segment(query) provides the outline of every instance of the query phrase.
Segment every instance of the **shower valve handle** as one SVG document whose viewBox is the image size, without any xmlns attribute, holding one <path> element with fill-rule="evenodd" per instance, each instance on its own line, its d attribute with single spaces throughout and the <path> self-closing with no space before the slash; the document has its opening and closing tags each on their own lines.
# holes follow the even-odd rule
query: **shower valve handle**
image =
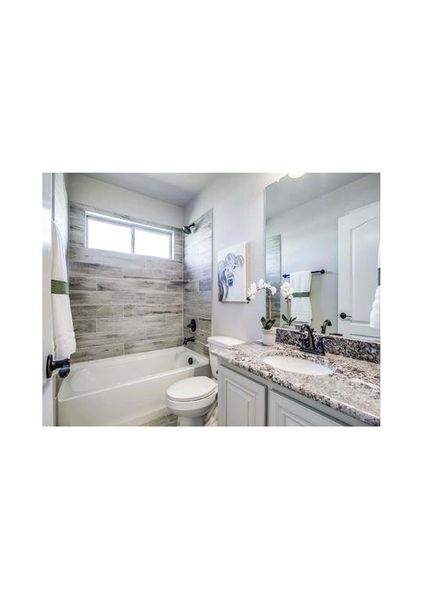
<svg viewBox="0 0 423 600">
<path fill-rule="evenodd" d="M 197 327 L 195 319 L 191 319 L 190 323 L 188 323 L 186 327 L 189 328 L 190 328 L 193 333 L 195 332 Z"/>
</svg>

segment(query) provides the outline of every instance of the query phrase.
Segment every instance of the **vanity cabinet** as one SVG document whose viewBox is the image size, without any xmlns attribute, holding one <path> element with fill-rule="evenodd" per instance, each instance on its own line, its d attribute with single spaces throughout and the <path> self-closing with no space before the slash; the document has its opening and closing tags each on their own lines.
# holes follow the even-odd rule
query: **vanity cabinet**
<svg viewBox="0 0 423 600">
<path fill-rule="evenodd" d="M 266 425 L 266 396 L 267 386 L 243 376 L 221 365 L 219 367 L 219 383 L 218 404 L 219 426 L 262 426 Z"/>
<path fill-rule="evenodd" d="M 218 416 L 220 426 L 344 426 L 367 426 L 366 423 L 344 414 L 339 413 L 335 409 L 321 405 L 293 391 L 283 388 L 275 389 L 275 385 L 269 383 L 255 375 L 247 376 L 219 363 Z"/>
<path fill-rule="evenodd" d="M 341 424 L 323 414 L 305 406 L 279 392 L 270 389 L 268 403 L 268 426 L 340 426 Z"/>
</svg>

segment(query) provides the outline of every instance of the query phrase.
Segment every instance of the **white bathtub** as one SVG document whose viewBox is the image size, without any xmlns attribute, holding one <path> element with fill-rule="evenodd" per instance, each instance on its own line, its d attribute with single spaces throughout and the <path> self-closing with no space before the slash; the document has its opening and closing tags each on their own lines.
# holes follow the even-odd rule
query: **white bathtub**
<svg viewBox="0 0 423 600">
<path fill-rule="evenodd" d="M 117 357 L 77 363 L 71 367 L 71 373 L 63 380 L 58 396 L 58 424 L 62 426 L 97 426 L 140 425 L 162 415 L 168 414 L 165 404 L 166 390 L 173 383 L 183 378 L 200 375 L 210 376 L 209 360 L 204 356 L 183 347 L 167 349 Z"/>
</svg>

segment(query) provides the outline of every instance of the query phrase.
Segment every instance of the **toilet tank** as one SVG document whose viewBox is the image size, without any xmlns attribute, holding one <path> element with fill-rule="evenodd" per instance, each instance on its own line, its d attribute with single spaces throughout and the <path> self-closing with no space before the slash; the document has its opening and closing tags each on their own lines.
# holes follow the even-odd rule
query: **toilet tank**
<svg viewBox="0 0 423 600">
<path fill-rule="evenodd" d="M 210 365 L 213 379 L 217 379 L 218 373 L 218 360 L 217 356 L 212 354 L 212 350 L 220 348 L 227 348 L 239 345 L 245 343 L 245 341 L 236 338 L 224 336 L 212 336 L 208 338 Z"/>
</svg>

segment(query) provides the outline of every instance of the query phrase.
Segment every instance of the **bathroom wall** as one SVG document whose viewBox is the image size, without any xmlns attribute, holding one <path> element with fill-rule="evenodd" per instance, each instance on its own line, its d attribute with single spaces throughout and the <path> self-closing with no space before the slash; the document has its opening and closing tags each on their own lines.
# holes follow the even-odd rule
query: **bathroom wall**
<svg viewBox="0 0 423 600">
<path fill-rule="evenodd" d="M 99 209 L 113 212 L 117 210 L 119 213 L 129 215 L 135 220 L 148 221 L 172 227 L 182 227 L 184 213 L 181 207 L 136 193 L 114 185 L 102 182 L 83 174 L 69 174 L 68 179 L 68 190 L 73 202 L 87 203 Z"/>
<path fill-rule="evenodd" d="M 279 216 L 267 221 L 266 228 L 266 236 L 281 234 L 282 258 L 282 274 L 300 270 L 315 270 L 323 268 L 327 271 L 324 275 L 316 275 L 312 277 L 311 300 L 313 315 L 312 326 L 318 328 L 325 319 L 330 319 L 334 326 L 327 331 L 336 332 L 338 305 L 338 218 L 349 211 L 380 200 L 380 174 L 370 174 L 351 183 L 285 212 Z M 284 312 L 286 304 L 282 300 L 282 311 Z"/>
<path fill-rule="evenodd" d="M 183 212 L 181 208 L 134 193 L 79 175 L 70 175 L 69 180 L 70 222 L 69 253 L 70 281 L 70 297 L 78 350 L 73 356 L 73 361 L 90 360 L 176 346 L 182 344 L 183 326 L 183 234 L 179 228 L 182 223 Z M 84 248 L 85 220 L 84 215 L 86 210 L 96 210 L 109 215 L 173 228 L 175 235 L 175 260 L 108 252 Z"/>
<path fill-rule="evenodd" d="M 184 333 L 186 337 L 194 335 L 196 343 L 190 343 L 189 348 L 204 354 L 208 354 L 207 339 L 211 334 L 212 298 L 212 212 L 211 210 L 195 219 L 195 227 L 190 235 L 185 236 L 184 263 L 184 301 L 183 305 L 184 323 Z M 186 326 L 194 318 L 198 327 L 193 335 Z"/>
<path fill-rule="evenodd" d="M 52 215 L 53 193 L 53 177 L 51 173 L 43 173 L 42 180 L 42 230 L 43 234 L 42 251 L 42 266 L 43 272 L 42 295 L 42 316 L 43 344 L 41 365 L 42 373 L 42 422 L 44 426 L 50 426 L 55 425 L 56 418 L 55 411 L 53 380 L 46 377 L 46 362 L 48 354 L 52 354 L 54 350 L 53 345 L 52 315 L 51 296 L 51 260 L 52 238 L 51 231 Z"/>
<path fill-rule="evenodd" d="M 222 303 L 218 301 L 217 277 L 216 273 L 217 251 L 245 240 L 248 244 L 248 264 L 247 283 L 265 276 L 265 236 L 264 191 L 266 186 L 275 181 L 275 174 L 221 174 L 210 183 L 185 209 L 185 222 L 190 223 L 213 208 L 213 266 L 212 289 L 212 335 L 228 335 L 247 340 L 257 339 L 261 333 L 260 317 L 265 314 L 265 296 L 258 295 L 255 301 L 249 303 Z"/>
<path fill-rule="evenodd" d="M 48 354 L 54 354 L 51 296 L 52 222 L 54 218 L 62 237 L 66 252 L 68 245 L 68 200 L 66 188 L 66 176 L 61 173 L 43 173 L 43 180 L 43 350 L 42 365 L 43 387 L 43 425 L 51 426 L 56 424 L 56 404 L 55 399 L 60 382 L 56 373 L 52 378 L 46 379 L 46 360 Z"/>
</svg>

